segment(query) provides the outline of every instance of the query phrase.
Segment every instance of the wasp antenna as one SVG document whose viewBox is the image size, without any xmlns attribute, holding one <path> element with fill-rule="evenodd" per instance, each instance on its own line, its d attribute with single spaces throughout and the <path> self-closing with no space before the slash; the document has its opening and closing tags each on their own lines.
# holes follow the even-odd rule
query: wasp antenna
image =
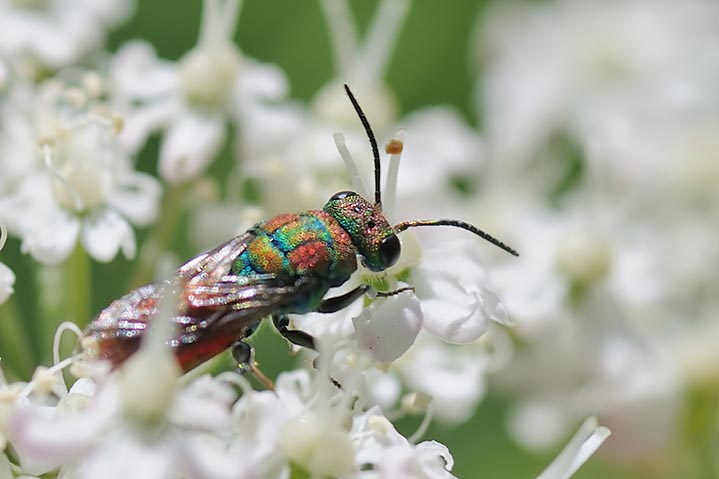
<svg viewBox="0 0 719 479">
<path fill-rule="evenodd" d="M 347 84 L 344 85 L 345 90 L 365 130 L 371 145 L 373 155 L 374 165 L 375 193 L 375 203 L 381 210 L 381 201 L 380 182 L 381 172 L 379 151 L 376 139 L 371 127 L 365 115 L 354 96 Z"/>
<path fill-rule="evenodd" d="M 459 220 L 447 219 L 439 219 L 435 220 L 420 220 L 406 221 L 399 223 L 393 227 L 393 228 L 397 234 L 411 227 L 426 226 L 450 226 L 460 228 L 469 231 L 511 254 L 515 256 L 519 256 L 518 252 L 509 246 L 471 224 Z"/>
</svg>

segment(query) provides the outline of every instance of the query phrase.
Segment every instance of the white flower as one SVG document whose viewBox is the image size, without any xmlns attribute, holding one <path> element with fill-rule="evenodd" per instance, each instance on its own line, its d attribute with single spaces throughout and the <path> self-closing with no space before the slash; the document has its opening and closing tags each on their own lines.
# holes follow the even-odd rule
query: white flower
<svg viewBox="0 0 719 479">
<path fill-rule="evenodd" d="M 408 390 L 422 392 L 432 398 L 433 417 L 446 423 L 460 423 L 469 419 L 474 413 L 479 402 L 484 398 L 487 389 L 486 376 L 497 368 L 509 358 L 499 356 L 511 354 L 511 350 L 500 350 L 506 347 L 507 338 L 502 337 L 499 328 L 492 328 L 481 340 L 469 344 L 453 345 L 426 333 L 421 333 L 411 348 L 398 360 L 393 363 L 387 374 L 400 378 Z M 494 353 L 490 353 L 488 345 L 494 347 Z"/>
<path fill-rule="evenodd" d="M 360 415 L 353 417 L 351 436 L 358 451 L 356 460 L 358 468 L 366 468 L 370 464 L 377 472 L 366 477 L 386 479 L 394 478 L 403 479 L 415 478 L 420 479 L 447 479 L 456 477 L 450 472 L 454 464 L 454 460 L 448 449 L 443 445 L 434 441 L 427 441 L 414 445 L 398 433 L 394 427 L 381 413 L 379 408 L 375 407 Z"/>
<path fill-rule="evenodd" d="M 134 7 L 133 0 L 112 0 L 97 2 L 90 0 L 1 0 L 0 5 L 0 53 L 8 57 L 39 64 L 38 66 L 56 69 L 79 60 L 82 56 L 102 47 L 106 30 L 116 25 L 128 17 Z"/>
<path fill-rule="evenodd" d="M 272 107 L 272 103 L 282 100 L 287 93 L 288 86 L 285 76 L 277 67 L 259 63 L 243 55 L 232 41 L 241 3 L 237 0 L 205 0 L 200 36 L 196 46 L 175 63 L 157 58 L 152 46 L 144 42 L 131 42 L 123 46 L 114 57 L 111 69 L 113 85 L 119 96 L 119 106 L 126 120 L 126 126 L 119 140 L 132 151 L 139 149 L 151 132 L 164 129 L 160 150 L 159 171 L 164 180 L 175 183 L 197 177 L 207 168 L 225 142 L 228 119 L 240 125 L 253 123 L 255 114 L 260 115 Z"/>
<path fill-rule="evenodd" d="M 716 26 L 712 16 L 713 2 L 703 0 L 680 6 L 673 2 L 637 1 L 616 3 L 557 1 L 539 5 L 502 5 L 483 18 L 482 37 L 478 42 L 488 61 L 482 68 L 482 76 L 478 90 L 479 109 L 487 127 L 487 138 L 498 166 L 520 173 L 554 137 L 564 134 L 575 140 L 592 130 L 595 141 L 617 126 L 641 131 L 644 125 L 681 117 L 692 111 L 704 111 L 713 94 L 717 76 Z M 622 161 L 618 166 L 623 169 L 635 169 L 637 162 Z M 639 114 L 642 119 L 625 124 L 623 118 Z"/>
<path fill-rule="evenodd" d="M 35 88 L 23 81 L 11 81 L 0 102 L 0 167 L 3 173 L 0 177 L 0 195 L 13 191 L 22 180 L 36 169 L 39 163 L 37 148 L 37 133 L 35 120 L 45 106 L 40 104 L 42 100 L 37 98 Z"/>
<path fill-rule="evenodd" d="M 425 252 L 419 261 L 409 259 L 401 260 L 384 274 L 379 276 L 367 273 L 360 281 L 371 284 L 381 280 L 392 290 L 410 284 L 414 289 L 414 295 L 407 291 L 376 302 L 353 320 L 360 347 L 379 362 L 390 362 L 398 358 L 408 350 L 421 328 L 448 342 L 459 344 L 469 343 L 478 339 L 488 330 L 490 319 L 507 325 L 508 319 L 499 298 L 488 287 L 488 279 L 477 254 L 477 238 L 467 238 L 438 243 Z M 413 249 L 413 237 L 409 234 L 404 234 L 403 246 Z M 411 256 L 412 252 L 403 254 Z"/>
<path fill-rule="evenodd" d="M 374 125 L 379 131 L 392 124 L 397 115 L 397 101 L 392 93 L 382 81 L 393 52 L 394 46 L 409 8 L 410 2 L 406 0 L 381 2 L 375 13 L 364 42 L 360 47 L 356 29 L 347 0 L 335 1 L 326 0 L 322 2 L 334 54 L 336 78 L 323 87 L 317 95 L 313 103 L 318 116 L 336 125 L 355 125 L 355 115 L 352 109 L 348 107 L 342 83 L 349 84 L 358 98 L 362 99 L 365 111 L 373 112 Z"/>
<path fill-rule="evenodd" d="M 359 316 L 352 319 L 357 336 L 357 344 L 360 349 L 368 352 L 374 360 L 385 363 L 389 363 L 399 358 L 414 342 L 422 327 L 422 312 L 420 304 L 416 297 L 408 294 L 390 297 L 375 303 L 362 311 Z"/>
<path fill-rule="evenodd" d="M 348 148 L 359 162 L 358 169 L 362 178 L 368 180 L 373 176 L 372 153 L 364 130 L 344 90 L 343 83 L 348 85 L 366 114 L 380 143 L 399 129 L 406 130 L 408 140 L 405 146 L 403 171 L 397 186 L 402 200 L 398 209 L 403 215 L 436 214 L 445 203 L 445 192 L 453 191 L 452 180 L 463 177 L 467 185 L 483 165 L 483 144 L 478 132 L 468 125 L 454 109 L 444 106 L 429 107 L 400 118 L 395 94 L 384 82 L 384 76 L 409 7 L 408 1 L 385 0 L 378 5 L 364 39 L 360 42 L 347 1 L 322 1 L 335 57 L 335 77 L 319 90 L 306 110 L 296 110 L 272 123 L 282 125 L 283 134 L 252 135 L 243 140 L 241 172 L 260 180 L 263 204 L 271 211 L 287 211 L 316 207 L 336 192 L 346 188 L 346 175 L 332 140 L 332 134 L 340 130 L 345 137 Z M 269 146 L 266 137 L 275 140 Z"/>
<path fill-rule="evenodd" d="M 38 90 L 38 109 L 25 131 L 31 130 L 39 146 L 34 154 L 44 160 L 44 166 L 37 159 L 35 171 L 20 179 L 13 192 L 0 200 L 0 209 L 7 221 L 10 231 L 22 239 L 22 250 L 42 262 L 52 264 L 66 259 L 79 239 L 86 250 L 96 260 L 106 262 L 112 260 L 120 250 L 129 258 L 134 256 L 136 246 L 131 222 L 140 226 L 148 225 L 156 218 L 161 190 L 159 182 L 150 175 L 134 171 L 130 159 L 118 145 L 116 137 L 117 121 L 103 110 L 103 103 L 92 101 L 93 93 L 89 84 L 86 91 L 65 87 L 55 82 L 47 82 Z"/>
</svg>

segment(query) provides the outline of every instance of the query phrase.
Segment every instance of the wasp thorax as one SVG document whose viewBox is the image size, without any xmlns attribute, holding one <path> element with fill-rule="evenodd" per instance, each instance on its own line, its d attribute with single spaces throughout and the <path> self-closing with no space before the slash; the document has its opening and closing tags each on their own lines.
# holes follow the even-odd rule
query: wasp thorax
<svg viewBox="0 0 719 479">
<path fill-rule="evenodd" d="M 349 191 L 343 191 L 332 196 L 325 206 L 323 210 L 332 215 L 349 235 L 359 254 L 363 259 L 363 264 L 372 271 L 382 271 L 395 264 L 399 257 L 401 248 L 400 243 L 392 228 L 383 215 L 381 209 L 366 200 L 356 193 Z"/>
</svg>

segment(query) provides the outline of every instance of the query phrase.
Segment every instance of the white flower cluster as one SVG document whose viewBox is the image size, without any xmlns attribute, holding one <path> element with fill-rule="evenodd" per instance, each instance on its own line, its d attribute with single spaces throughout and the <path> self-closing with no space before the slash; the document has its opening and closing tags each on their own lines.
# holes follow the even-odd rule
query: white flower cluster
<svg viewBox="0 0 719 479">
<path fill-rule="evenodd" d="M 323 372 L 293 371 L 279 375 L 274 391 L 253 391 L 247 379 L 233 371 L 214 376 L 203 375 L 194 379 L 181 378 L 172 354 L 164 347 L 162 336 L 153 336 L 119 372 L 110 375 L 98 364 L 75 362 L 75 370 L 91 375 L 77 380 L 68 390 L 62 376 L 62 367 L 77 359 L 73 357 L 49 369 L 38 369 L 30 383 L 0 384 L 0 445 L 11 444 L 16 463 L 11 463 L 6 454 L 0 454 L 0 477 L 39 477 L 57 470 L 57 478 L 155 478 L 160 477 L 255 478 L 331 477 L 353 479 L 450 479 L 454 460 L 446 447 L 434 441 L 415 442 L 402 436 L 377 406 L 369 406 L 355 390 L 349 377 L 340 389 Z M 588 421 L 553 464 L 539 477 L 543 479 L 568 478 L 608 436 L 608 431 Z"/>
<path fill-rule="evenodd" d="M 613 427 L 612 451 L 623 456 L 653 455 L 674 442 L 681 417 L 681 388 L 688 382 L 698 388 L 714 383 L 719 372 L 717 306 L 717 186 L 719 179 L 716 91 L 719 74 L 718 25 L 713 2 L 703 0 L 680 4 L 671 1 L 575 2 L 560 0 L 533 5 L 504 5 L 494 8 L 478 27 L 478 47 L 482 71 L 476 92 L 492 166 L 486 194 L 477 197 L 477 209 L 496 221 L 496 230 L 523 253 L 518 261 L 497 263 L 492 269 L 494 283 L 525 347 L 495 379 L 516 398 L 509 429 L 526 447 L 546 447 L 562 438 L 579 417 L 597 412 Z"/>
<path fill-rule="evenodd" d="M 281 68 L 247 57 L 234 42 L 241 0 L 205 0 L 198 42 L 176 62 L 161 58 L 148 41 L 128 41 L 114 53 L 102 51 L 104 33 L 131 13 L 132 1 L 0 0 L 0 226 L 20 242 L 20 250 L 44 266 L 66 263 L 76 253 L 104 262 L 139 256 L 140 271 L 170 242 L 177 218 L 187 212 L 204 249 L 226 240 L 270 214 L 318 207 L 332 194 L 347 188 L 343 159 L 355 191 L 370 199 L 371 155 L 365 133 L 341 86 L 352 86 L 380 139 L 392 138 L 400 148 L 389 148 L 383 206 L 387 220 L 451 215 L 474 220 L 505 237 L 523 253 L 521 261 L 498 261 L 488 270 L 483 243 L 465 232 L 401 233 L 402 255 L 396 265 L 379 275 L 362 268 L 332 296 L 366 283 L 381 291 L 404 290 L 390 297 L 369 296 L 334 314 L 292 316 L 292 326 L 313 335 L 319 344 L 318 370 L 306 368 L 280 374 L 273 389 L 255 391 L 237 371 L 212 376 L 182 375 L 164 343 L 172 332 L 147 334 L 140 350 L 114 372 L 73 357 L 36 372 L 31 382 L 0 382 L 0 477 L 108 478 L 133 477 L 267 478 L 330 477 L 353 479 L 452 478 L 453 458 L 446 446 L 433 441 L 419 442 L 432 418 L 459 424 L 471 417 L 485 395 L 490 374 L 509 385 L 522 374 L 522 363 L 511 363 L 514 344 L 505 326 L 517 324 L 517 334 L 529 339 L 526 351 L 542 350 L 565 318 L 612 319 L 606 337 L 582 326 L 581 333 L 607 339 L 595 348 L 602 365 L 573 361 L 572 366 L 603 378 L 581 393 L 593 398 L 615 386 L 618 394 L 663 392 L 676 391 L 663 372 L 648 377 L 640 362 L 630 371 L 625 365 L 636 360 L 635 344 L 615 332 L 625 324 L 614 305 L 637 307 L 671 290 L 656 277 L 642 276 L 672 244 L 670 238 L 646 247 L 652 229 L 615 234 L 625 216 L 589 217 L 599 207 L 583 196 L 570 207 L 555 208 L 550 202 L 563 165 L 551 165 L 537 173 L 535 154 L 562 134 L 587 152 L 585 174 L 592 180 L 606 169 L 620 180 L 609 184 L 615 203 L 634 188 L 618 169 L 627 166 L 618 153 L 625 146 L 645 160 L 663 147 L 643 152 L 644 140 L 668 125 L 652 123 L 628 139 L 626 110 L 647 125 L 645 103 L 629 94 L 582 83 L 568 106 L 516 83 L 533 63 L 522 56 L 525 41 L 538 46 L 529 29 L 506 40 L 489 28 L 491 45 L 498 49 L 480 94 L 487 124 L 487 140 L 454 109 L 439 105 L 400 116 L 396 95 L 383 80 L 410 4 L 409 0 L 383 0 L 361 41 L 346 0 L 322 0 L 335 57 L 335 74 L 307 106 L 289 99 L 289 82 Z M 595 402 L 569 395 L 538 406 L 528 399 L 510 424 L 527 443 L 556 439 L 594 412 L 608 412 Z M 590 419 L 541 478 L 568 478 L 602 443 L 609 431 Z M 661 171 L 674 176 L 676 156 L 700 140 L 712 141 L 707 127 L 699 138 L 667 135 Z M 539 55 L 530 56 L 552 92 L 584 78 L 563 78 L 560 73 L 580 67 L 555 63 L 546 73 Z M 389 421 L 407 413 L 426 415 L 417 433 L 405 438 Z M 138 161 L 152 134 L 160 137 L 156 176 Z M 207 173 L 230 142 L 232 172 L 218 180 Z M 685 182 L 667 180 L 648 193 L 660 198 L 667 187 L 694 197 L 689 173 Z M 0 304 L 12 293 L 15 276 L 0 262 Z M 681 42 L 670 59 L 652 58 L 642 80 L 683 55 Z M 138 249 L 135 228 L 155 227 Z M 68 388 L 62 370 L 71 363 L 77 380 Z M 600 211 L 623 212 L 628 205 L 608 203 Z M 588 339 L 568 348 L 574 359 Z M 497 24 L 514 21 L 510 13 L 499 13 Z M 557 356 L 566 353 L 553 342 L 549 345 Z M 571 50 L 571 59 L 584 58 L 584 52 Z M 702 210 L 691 224 L 701 229 Z M 137 273 L 140 280 L 151 280 L 152 273 Z M 633 66 L 646 51 L 626 61 Z M 697 159 L 696 168 L 714 170 Z"/>
</svg>

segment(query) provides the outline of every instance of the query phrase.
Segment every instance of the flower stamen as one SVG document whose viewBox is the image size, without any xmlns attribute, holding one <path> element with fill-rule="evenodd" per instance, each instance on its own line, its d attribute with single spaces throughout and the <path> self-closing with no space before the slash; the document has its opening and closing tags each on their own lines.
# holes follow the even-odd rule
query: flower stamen
<svg viewBox="0 0 719 479">
<path fill-rule="evenodd" d="M 384 194 L 383 207 L 383 211 L 386 218 L 391 221 L 394 219 L 394 209 L 396 201 L 398 177 L 398 171 L 404 144 L 405 134 L 405 130 L 398 130 L 395 134 L 393 138 L 389 140 L 385 147 L 385 151 L 390 155 Z"/>
<path fill-rule="evenodd" d="M 333 138 L 337 149 L 344 162 L 347 171 L 350 177 L 352 187 L 356 193 L 365 198 L 372 198 L 369 194 L 366 186 L 360 175 L 357 165 L 347 147 L 345 138 L 342 133 L 334 133 Z"/>
<path fill-rule="evenodd" d="M 56 167 L 54 163 L 53 154 L 53 150 L 51 144 L 51 140 L 41 140 L 41 145 L 45 164 L 52 175 L 66 189 L 72 203 L 73 208 L 77 211 L 84 211 L 85 206 L 79 194 L 62 175 Z"/>
<path fill-rule="evenodd" d="M 384 76 L 390 58 L 408 11 L 410 2 L 406 0 L 384 0 L 379 7 L 369 28 L 364 47 L 360 53 L 355 68 L 361 66 L 360 71 L 354 72 L 358 78 L 364 78 L 368 84 L 378 84 L 380 79 Z"/>
</svg>

